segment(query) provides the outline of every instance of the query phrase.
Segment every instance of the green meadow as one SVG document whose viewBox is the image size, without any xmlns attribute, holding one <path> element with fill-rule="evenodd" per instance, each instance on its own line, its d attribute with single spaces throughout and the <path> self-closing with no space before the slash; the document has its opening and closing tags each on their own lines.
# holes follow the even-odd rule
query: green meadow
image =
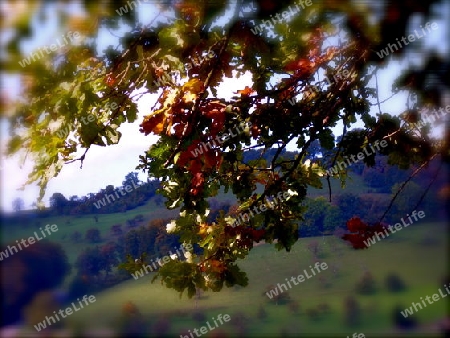
<svg viewBox="0 0 450 338">
<path fill-rule="evenodd" d="M 246 259 L 240 262 L 240 266 L 248 273 L 249 287 L 224 288 L 220 293 L 207 292 L 189 300 L 185 294 L 180 300 L 179 294 L 160 285 L 158 281 L 151 283 L 152 273 L 137 280 L 133 279 L 97 294 L 95 303 L 68 318 L 71 327 L 85 329 L 99 327 L 117 328 L 123 320 L 122 306 L 129 301 L 136 305 L 148 325 L 155 326 L 163 319 L 169 322 L 169 334 L 175 336 L 200 327 L 220 313 L 230 315 L 232 320 L 216 330 L 234 336 L 238 334 L 257 337 L 306 334 L 311 335 L 333 335 L 345 337 L 355 332 L 361 332 L 368 336 L 378 336 L 382 334 L 402 334 L 393 326 L 393 308 L 398 304 L 403 309 L 410 306 L 412 301 L 419 302 L 421 297 L 437 293 L 440 287 L 445 294 L 443 283 L 448 265 L 447 248 L 448 229 L 444 223 L 421 223 L 407 228 L 382 240 L 367 250 L 354 250 L 341 240 L 333 236 L 299 239 L 291 252 L 277 251 L 269 243 L 256 247 Z M 295 311 L 292 306 L 277 304 L 263 293 L 271 286 L 285 282 L 285 278 L 298 275 L 315 262 L 306 245 L 312 241 L 319 241 L 318 261 L 327 263 L 329 268 L 287 291 L 291 299 L 299 305 Z M 415 314 L 419 324 L 415 334 L 436 332 L 436 323 L 445 317 L 448 303 L 448 297 L 429 305 Z M 378 290 L 372 295 L 356 295 L 355 285 L 367 271 L 373 274 Z M 345 324 L 344 300 L 348 296 L 352 296 L 357 300 L 359 321 L 352 326 Z M 388 273 L 395 273 L 407 284 L 407 290 L 393 294 L 386 289 L 384 281 Z M 199 311 L 205 315 L 200 321 L 193 316 Z M 321 312 L 318 308 L 328 308 Z"/>
<path fill-rule="evenodd" d="M 401 230 L 378 242 L 366 250 L 354 250 L 339 238 L 332 236 L 300 238 L 290 252 L 278 251 L 270 243 L 256 246 L 247 258 L 238 263 L 247 274 L 250 284 L 246 287 L 225 288 L 220 292 L 203 292 L 191 299 L 185 294 L 180 298 L 178 293 L 161 285 L 159 281 L 150 283 L 155 274 L 151 273 L 137 280 L 131 279 L 96 294 L 96 302 L 64 320 L 67 327 L 77 332 L 105 327 L 118 333 L 131 318 L 124 315 L 124 305 L 132 302 L 139 311 L 147 335 L 156 336 L 170 335 L 175 337 L 188 334 L 188 330 L 199 329 L 219 314 L 229 314 L 232 320 L 207 334 L 212 337 L 229 336 L 275 337 L 304 335 L 322 337 L 326 335 L 341 337 L 351 336 L 355 332 L 364 333 L 367 337 L 385 335 L 399 336 L 403 334 L 413 335 L 434 334 L 438 336 L 438 323 L 445 318 L 449 298 L 440 300 L 414 314 L 419 326 L 412 332 L 401 332 L 394 325 L 394 307 L 399 306 L 403 310 L 424 297 L 438 292 L 448 278 L 448 227 L 444 222 L 428 223 L 426 219 Z M 84 242 L 74 244 L 69 237 L 75 230 L 84 235 L 87 230 L 94 227 L 100 229 L 103 244 L 117 239 L 110 234 L 111 225 L 122 223 L 125 227 L 126 221 L 142 213 L 144 220 L 140 225 L 146 225 L 151 220 L 176 218 L 179 212 L 156 205 L 152 199 L 143 206 L 123 213 L 98 215 L 98 223 L 93 215 L 73 216 L 58 216 L 39 219 L 24 219 L 2 228 L 2 244 L 33 236 L 33 232 L 48 224 L 57 224 L 59 230 L 46 238 L 62 245 L 72 265 L 83 249 L 97 245 Z M 286 283 L 285 279 L 302 274 L 305 268 L 311 275 L 309 266 L 316 261 L 327 263 L 328 269 L 284 292 L 290 296 L 290 302 L 282 304 L 268 298 L 265 292 L 279 283 Z M 368 191 L 361 178 L 356 175 L 348 180 L 344 191 L 336 179 L 331 181 L 333 195 L 345 191 L 361 195 Z M 377 292 L 369 295 L 356 294 L 355 286 L 367 271 L 374 277 Z M 389 292 L 385 285 L 386 276 L 393 272 L 405 282 L 407 289 L 396 293 Z M 323 189 L 311 189 L 307 194 L 311 197 L 322 196 L 327 193 L 326 182 Z M 307 247 L 312 242 L 320 243 L 316 259 Z M 345 304 L 347 297 L 352 297 L 357 303 L 351 313 Z M 233 203 L 232 195 L 220 193 L 216 199 Z M 73 268 L 63 286 L 68 285 L 76 272 Z"/>
</svg>

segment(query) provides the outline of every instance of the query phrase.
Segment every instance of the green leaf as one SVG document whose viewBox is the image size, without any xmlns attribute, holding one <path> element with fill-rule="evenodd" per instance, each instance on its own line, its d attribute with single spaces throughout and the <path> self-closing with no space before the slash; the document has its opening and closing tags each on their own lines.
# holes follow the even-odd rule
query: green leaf
<svg viewBox="0 0 450 338">
<path fill-rule="evenodd" d="M 14 136 L 9 140 L 8 145 L 7 152 L 9 155 L 14 153 L 18 151 L 21 147 L 23 142 L 22 138 L 18 136 Z"/>
<path fill-rule="evenodd" d="M 335 145 L 334 140 L 334 136 L 331 130 L 332 129 L 325 129 L 319 136 L 320 145 L 324 148 L 328 150 L 329 150 L 333 149 Z"/>
</svg>

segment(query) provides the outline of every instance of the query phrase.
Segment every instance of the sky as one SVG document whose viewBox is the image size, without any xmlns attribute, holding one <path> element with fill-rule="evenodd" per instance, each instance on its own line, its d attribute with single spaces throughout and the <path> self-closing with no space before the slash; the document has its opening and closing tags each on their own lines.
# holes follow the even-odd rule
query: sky
<svg viewBox="0 0 450 338">
<path fill-rule="evenodd" d="M 145 115 L 149 114 L 158 94 L 149 94 L 142 97 L 138 102 L 138 118 L 135 123 L 122 125 L 119 129 L 122 133 L 122 139 L 118 145 L 105 147 L 93 146 L 87 154 L 81 170 L 79 161 L 66 165 L 58 176 L 50 181 L 43 201 L 47 206 L 49 198 L 54 192 L 59 192 L 68 198 L 74 195 L 82 196 L 90 193 L 94 193 L 110 184 L 116 186 L 121 185 L 126 174 L 133 171 L 138 172 L 135 168 L 138 164 L 138 158 L 157 140 L 156 136 L 150 135 L 146 136 L 139 132 L 139 125 Z M 0 168 L 0 180 L 1 184 L 0 201 L 0 209 L 7 211 L 12 211 L 12 201 L 19 196 L 25 201 L 25 209 L 29 209 L 38 196 L 39 190 L 36 185 L 27 186 L 24 190 L 18 190 L 25 182 L 33 164 L 30 159 L 21 164 L 19 156 L 5 158 L 4 151 L 8 135 L 8 122 L 4 119 L 0 119 L 0 149 L 1 153 Z M 444 21 L 444 17 L 449 17 L 450 4 L 436 11 L 436 18 L 439 28 L 420 42 L 429 47 L 438 46 L 443 54 L 449 53 L 449 45 L 441 42 L 449 40 L 448 26 Z M 379 70 L 378 77 L 380 102 L 391 96 L 392 83 L 402 70 L 410 66 L 411 61 L 393 61 L 389 66 Z M 31 51 L 36 48 L 53 43 L 58 34 L 42 34 L 42 31 L 54 32 L 58 23 L 50 18 L 48 22 L 40 28 L 39 34 L 24 46 L 24 50 Z M 252 85 L 250 74 L 246 74 L 238 79 L 225 78 L 217 93 L 220 97 L 229 98 L 238 90 Z M 405 110 L 406 98 L 405 94 L 400 93 L 382 105 L 382 111 L 397 115 Z M 13 98 L 20 94 L 20 83 L 17 77 L 2 76 L 2 91 L 7 89 Z M 338 125 L 334 134 L 339 136 L 342 132 L 342 125 Z M 412 62 L 420 62 L 422 57 L 411 55 Z M 142 180 L 146 180 L 147 174 L 140 172 L 138 177 Z M 378 106 L 372 106 L 372 114 L 378 113 Z M 411 22 L 411 31 L 420 23 Z M 107 41 L 108 32 L 101 32 L 106 36 L 100 41 Z M 140 10 L 140 17 L 145 16 L 148 12 Z M 105 42 L 105 46 L 99 46 L 100 49 L 112 42 Z M 74 7 L 71 11 L 76 11 L 81 9 Z M 295 146 L 290 146 L 288 150 L 294 150 Z M 119 30 L 113 34 L 121 34 Z M 146 8 L 152 12 L 151 7 Z"/>
</svg>

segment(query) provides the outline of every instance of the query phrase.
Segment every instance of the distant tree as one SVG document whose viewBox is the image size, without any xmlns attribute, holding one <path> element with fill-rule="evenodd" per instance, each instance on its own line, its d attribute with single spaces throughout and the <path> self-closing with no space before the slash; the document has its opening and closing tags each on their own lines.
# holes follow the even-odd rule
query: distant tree
<svg viewBox="0 0 450 338">
<path fill-rule="evenodd" d="M 414 315 L 413 317 L 409 316 L 405 318 L 401 313 L 401 311 L 404 311 L 405 307 L 400 305 L 396 305 L 392 310 L 392 316 L 394 325 L 399 328 L 405 330 L 412 329 L 416 327 L 418 323 L 416 318 Z"/>
<path fill-rule="evenodd" d="M 2 307 L 1 326 L 11 324 L 18 321 L 22 310 L 34 297 L 38 293 L 45 290 L 50 290 L 60 285 L 71 269 L 66 253 L 61 245 L 53 242 L 45 241 L 38 241 L 23 250 L 19 251 L 1 263 L 2 286 L 0 289 L 0 296 L 2 300 Z M 7 250 L 6 244 L 0 251 Z M 16 245 L 16 243 L 12 243 L 9 245 Z"/>
<path fill-rule="evenodd" d="M 139 243 L 139 251 L 140 253 L 145 252 L 158 254 L 155 251 L 155 246 L 154 246 L 156 238 L 152 236 L 154 233 L 147 227 L 139 227 L 137 230 L 138 237 Z M 168 253 L 163 253 L 161 254 L 165 255 Z"/>
<path fill-rule="evenodd" d="M 117 235 L 121 235 L 123 234 L 122 225 L 123 224 L 114 224 L 116 225 L 112 225 L 110 229 L 111 234 L 117 236 Z"/>
<path fill-rule="evenodd" d="M 73 232 L 70 236 L 71 241 L 75 243 L 78 243 L 82 241 L 82 234 L 78 231 L 74 231 L 76 232 Z"/>
<path fill-rule="evenodd" d="M 326 314 L 330 312 L 330 307 L 328 303 L 320 303 L 317 307 L 317 308 L 322 314 Z"/>
<path fill-rule="evenodd" d="M 23 210 L 24 206 L 24 202 L 22 198 L 17 198 L 13 200 L 12 205 L 13 209 L 15 212 L 19 212 L 19 211 Z"/>
<path fill-rule="evenodd" d="M 324 230 L 324 221 L 327 210 L 329 206 L 329 202 L 323 197 L 318 197 L 314 199 L 307 198 L 304 205 L 308 208 L 304 215 L 304 220 L 301 224 L 299 228 L 299 232 L 301 237 L 306 236 L 316 236 L 322 234 Z"/>
<path fill-rule="evenodd" d="M 138 177 L 138 173 L 136 172 L 131 172 L 126 175 L 124 180 L 122 183 L 122 187 L 127 187 L 125 186 L 129 185 L 133 187 L 135 186 L 139 186 L 141 182 Z"/>
<path fill-rule="evenodd" d="M 386 288 L 391 292 L 398 292 L 402 291 L 406 289 L 406 284 L 397 274 L 391 273 L 390 274 L 386 276 L 385 283 Z"/>
<path fill-rule="evenodd" d="M 79 202 L 79 197 L 76 195 L 72 195 L 74 196 L 69 197 L 69 201 L 72 202 Z"/>
<path fill-rule="evenodd" d="M 170 330 L 171 324 L 171 323 L 167 317 L 160 315 L 157 319 L 153 326 L 154 336 L 159 337 L 167 337 Z"/>
<path fill-rule="evenodd" d="M 333 285 L 331 280 L 326 275 L 322 274 L 318 276 L 318 285 L 323 289 L 327 289 L 329 288 Z M 318 256 L 318 258 L 322 258 L 324 255 L 322 251 L 321 255 Z"/>
<path fill-rule="evenodd" d="M 79 214 L 81 213 L 81 209 L 80 207 L 82 203 L 82 202 L 78 196 L 74 195 L 70 197 L 67 203 L 67 209 L 69 209 L 67 213 L 67 214 L 74 215 Z"/>
<path fill-rule="evenodd" d="M 145 227 L 143 226 L 132 229 L 118 238 L 118 244 L 124 254 L 128 254 L 135 258 L 132 259 L 139 258 L 141 254 L 145 252 L 149 253 L 149 258 L 155 258 L 167 255 L 170 250 L 174 254 L 174 247 L 179 247 L 179 236 L 172 234 L 168 234 L 166 231 L 166 225 L 170 220 L 156 219 L 149 222 L 149 225 Z"/>
<path fill-rule="evenodd" d="M 271 303 L 275 302 L 276 305 L 283 305 L 288 304 L 291 300 L 290 294 L 286 291 L 280 292 L 276 295 L 272 294 L 272 298 L 270 300 L 267 296 L 267 293 L 271 293 L 271 291 L 277 286 L 273 285 L 270 285 L 266 287 L 266 291 L 262 293 L 263 296 L 267 298 L 268 302 Z"/>
<path fill-rule="evenodd" d="M 365 167 L 362 173 L 362 177 L 364 181 L 368 186 L 376 189 L 380 192 L 389 192 L 390 188 L 390 181 L 386 174 L 387 167 L 387 163 L 379 157 L 375 159 L 375 165 L 372 167 Z"/>
<path fill-rule="evenodd" d="M 90 243 L 97 243 L 101 242 L 101 238 L 99 229 L 95 228 L 90 228 L 92 229 L 88 229 L 85 234 L 85 240 L 89 242 Z"/>
<path fill-rule="evenodd" d="M 259 306 L 257 313 L 257 318 L 260 320 L 265 320 L 267 317 L 267 312 L 263 306 Z"/>
<path fill-rule="evenodd" d="M 157 233 L 156 237 L 154 241 L 154 251 L 157 253 L 162 253 L 170 251 L 173 247 L 178 246 L 179 246 L 179 235 L 172 234 L 168 234 L 166 230 L 166 226 L 170 221 L 171 220 L 166 220 L 161 227 L 157 229 Z"/>
<path fill-rule="evenodd" d="M 64 214 L 68 205 L 68 202 L 64 195 L 60 193 L 54 193 L 50 198 L 50 207 L 58 214 Z"/>
<path fill-rule="evenodd" d="M 360 324 L 361 318 L 361 308 L 359 304 L 356 299 L 352 296 L 348 296 L 344 301 L 344 321 L 346 325 L 352 327 L 356 326 Z"/>
<path fill-rule="evenodd" d="M 103 270 L 108 274 L 111 272 L 113 267 L 119 263 L 119 260 L 117 256 L 117 250 L 116 252 L 117 244 L 114 242 L 109 242 L 100 247 L 100 254 L 102 258 L 101 263 L 102 263 L 101 270 Z"/>
<path fill-rule="evenodd" d="M 119 331 L 121 335 L 125 337 L 146 337 L 145 332 L 148 331 L 148 323 L 145 319 L 136 305 L 132 301 L 127 301 L 122 307 L 121 315 L 119 318 Z"/>
<path fill-rule="evenodd" d="M 339 227 L 345 228 L 345 219 L 342 214 L 341 210 L 337 207 L 333 205 L 329 205 L 326 211 L 325 216 L 323 222 L 324 233 L 329 234 L 333 233 L 336 228 Z"/>
<path fill-rule="evenodd" d="M 317 158 L 322 155 L 322 151 L 323 153 L 324 151 L 320 145 L 320 141 L 316 139 L 309 145 L 307 152 L 307 159 L 313 159 Z"/>
<path fill-rule="evenodd" d="M 236 336 L 239 337 L 247 337 L 248 335 L 248 327 L 251 321 L 251 319 L 242 312 L 240 311 L 239 311 L 232 314 L 231 313 L 231 318 L 234 318 L 231 322 L 232 324 L 235 328 Z"/>
<path fill-rule="evenodd" d="M 121 210 L 121 202 L 123 203 L 125 197 L 120 194 L 117 189 L 115 189 L 114 185 L 107 185 L 106 188 L 101 190 L 102 199 L 103 197 L 104 199 L 107 195 L 111 196 L 112 201 L 111 203 L 107 203 L 107 205 L 101 209 L 100 210 L 105 213 L 109 212 L 113 212 L 113 213 L 122 211 Z"/>
<path fill-rule="evenodd" d="M 196 311 L 193 312 L 192 317 L 193 320 L 199 323 L 201 323 L 207 320 L 207 317 L 204 312 L 196 310 Z M 199 298 L 201 297 L 197 297 L 197 299 Z"/>
<path fill-rule="evenodd" d="M 294 300 L 290 302 L 288 306 L 290 312 L 294 314 L 298 314 L 300 309 L 299 302 L 295 300 Z"/>
<path fill-rule="evenodd" d="M 374 294 L 377 290 L 376 284 L 375 280 L 373 276 L 370 272 L 366 271 L 361 279 L 356 285 L 356 292 L 360 294 L 367 295 Z"/>
<path fill-rule="evenodd" d="M 122 237 L 123 239 L 123 243 L 124 251 L 126 254 L 130 254 L 131 256 L 136 258 L 140 256 L 139 245 L 139 236 L 138 232 L 134 229 L 130 231 L 129 231 Z"/>
<path fill-rule="evenodd" d="M 72 280 L 69 285 L 68 288 L 68 296 L 69 298 L 74 300 L 77 298 L 81 297 L 86 294 L 89 294 L 93 289 L 93 285 L 91 282 L 90 278 L 86 275 L 81 275 L 79 272 Z"/>
<path fill-rule="evenodd" d="M 98 246 L 92 248 L 87 248 L 83 251 L 80 254 L 77 258 L 75 264 L 74 264 L 78 271 L 79 275 L 99 276 L 100 272 L 104 266 L 103 258 L 101 254 Z"/>
<path fill-rule="evenodd" d="M 363 212 L 361 208 L 361 199 L 359 196 L 352 193 L 344 193 L 337 196 L 336 200 L 336 204 L 339 208 L 342 214 L 342 217 L 346 220 L 348 220 L 354 216 L 363 216 Z"/>
<path fill-rule="evenodd" d="M 129 228 L 136 227 L 138 225 L 135 219 L 133 218 L 134 219 L 130 219 L 126 220 L 126 223 Z"/>
<path fill-rule="evenodd" d="M 310 320 L 315 321 L 319 320 L 321 316 L 319 315 L 321 315 L 318 309 L 314 308 L 309 308 L 305 310 L 305 312 L 309 318 Z"/>
<path fill-rule="evenodd" d="M 390 199 L 386 195 L 367 193 L 369 194 L 361 194 L 360 197 L 361 202 L 361 206 L 363 210 L 367 210 L 367 213 L 365 217 L 366 222 L 370 223 L 374 223 L 378 221 L 388 206 L 390 201 Z"/>
<path fill-rule="evenodd" d="M 139 214 L 135 216 L 134 220 L 137 222 L 143 222 L 144 220 L 144 216 L 141 214 Z"/>
</svg>

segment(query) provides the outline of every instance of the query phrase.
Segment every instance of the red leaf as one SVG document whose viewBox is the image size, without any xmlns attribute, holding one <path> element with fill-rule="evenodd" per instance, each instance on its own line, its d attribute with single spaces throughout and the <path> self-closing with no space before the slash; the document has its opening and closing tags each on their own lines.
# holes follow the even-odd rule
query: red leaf
<svg viewBox="0 0 450 338">
<path fill-rule="evenodd" d="M 259 229 L 261 230 L 253 230 L 252 232 L 252 236 L 254 241 L 258 242 L 262 239 L 263 239 L 265 234 L 265 230 L 263 229 Z"/>
<path fill-rule="evenodd" d="M 311 72 L 312 66 L 311 61 L 303 58 L 298 60 L 289 62 L 285 67 L 285 70 L 288 71 L 296 71 Z"/>
<path fill-rule="evenodd" d="M 352 217 L 351 219 L 347 221 L 347 227 L 349 231 L 353 233 L 356 232 L 364 231 L 367 227 L 367 224 L 363 223 L 359 217 Z"/>
<path fill-rule="evenodd" d="M 354 249 L 363 249 L 367 248 L 364 242 L 365 239 L 366 241 L 366 238 L 364 238 L 359 234 L 346 234 L 342 236 L 342 239 L 350 242 L 352 245 Z"/>
<path fill-rule="evenodd" d="M 382 233 L 386 230 L 386 225 L 378 222 L 371 226 L 369 226 L 365 223 L 358 217 L 353 217 L 347 221 L 347 226 L 348 230 L 353 233 L 348 234 L 344 234 L 341 238 L 351 243 L 354 249 L 364 249 L 369 247 L 363 242 L 376 235 L 375 234 L 380 232 Z"/>
<path fill-rule="evenodd" d="M 190 192 L 193 196 L 197 196 L 199 194 L 203 191 L 204 181 L 204 177 L 203 173 L 199 172 L 195 174 L 191 182 L 191 188 Z"/>
<path fill-rule="evenodd" d="M 221 105 L 220 110 L 215 108 L 208 111 L 203 114 L 204 116 L 209 118 L 213 120 L 210 126 L 210 132 L 212 137 L 215 138 L 219 132 L 223 129 L 225 122 L 226 114 L 224 109 Z"/>
</svg>

